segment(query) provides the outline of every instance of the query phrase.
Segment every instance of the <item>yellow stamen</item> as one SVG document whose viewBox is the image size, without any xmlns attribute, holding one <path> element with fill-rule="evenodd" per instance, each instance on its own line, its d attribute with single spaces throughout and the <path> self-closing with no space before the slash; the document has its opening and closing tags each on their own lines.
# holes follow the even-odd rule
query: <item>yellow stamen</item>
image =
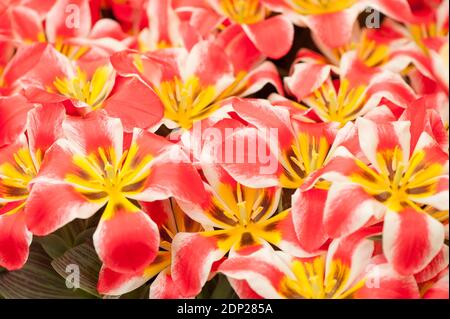
<svg viewBox="0 0 450 319">
<path fill-rule="evenodd" d="M 359 0 L 289 0 L 288 2 L 294 10 L 303 15 L 314 15 L 330 13 L 338 12 L 348 8 L 354 4 Z"/>
<path fill-rule="evenodd" d="M 53 84 L 56 91 L 65 96 L 85 103 L 95 109 L 100 107 L 111 91 L 113 87 L 115 77 L 113 68 L 109 66 L 104 66 L 97 69 L 90 80 L 87 79 L 87 74 L 78 68 L 76 75 L 70 79 L 66 78 L 56 78 Z"/>
<path fill-rule="evenodd" d="M 237 23 L 242 24 L 253 24 L 262 21 L 268 13 L 264 6 L 260 0 L 220 0 L 220 6 L 225 14 L 232 20 Z"/>
</svg>

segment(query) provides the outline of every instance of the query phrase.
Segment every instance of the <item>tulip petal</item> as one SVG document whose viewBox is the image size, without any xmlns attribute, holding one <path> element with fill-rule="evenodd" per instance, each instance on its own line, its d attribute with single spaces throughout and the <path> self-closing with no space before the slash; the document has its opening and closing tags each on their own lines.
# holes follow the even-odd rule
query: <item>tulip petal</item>
<svg viewBox="0 0 450 319">
<path fill-rule="evenodd" d="M 291 22 L 287 18 L 282 15 L 277 15 L 277 16 L 264 20 L 258 23 L 247 25 L 243 25 L 243 27 L 249 37 L 258 49 L 265 55 L 274 59 L 278 59 L 287 54 L 293 44 L 294 34 L 294 28 Z"/>
<path fill-rule="evenodd" d="M 444 241 L 444 228 L 442 224 L 425 213 L 418 212 L 411 208 L 404 208 L 401 212 L 396 212 L 388 211 L 385 217 L 383 236 L 383 249 L 387 259 L 398 273 L 408 275 L 416 273 L 422 270 L 439 252 L 442 248 Z"/>
<path fill-rule="evenodd" d="M 99 256 L 106 267 L 114 271 L 124 273 L 135 273 L 144 270 L 157 256 L 159 241 L 159 234 L 157 226 L 147 215 L 124 198 L 109 202 L 104 212 L 97 228 L 94 234 L 94 245 Z"/>
<path fill-rule="evenodd" d="M 28 257 L 29 251 L 29 246 L 32 240 L 32 233 L 27 229 L 25 221 L 25 215 L 22 208 L 13 213 L 8 213 L 8 210 L 13 208 L 9 206 L 17 206 L 17 203 L 10 203 L 0 209 L 0 266 L 4 267 L 9 270 L 15 270 L 21 268 L 25 263 Z"/>
</svg>

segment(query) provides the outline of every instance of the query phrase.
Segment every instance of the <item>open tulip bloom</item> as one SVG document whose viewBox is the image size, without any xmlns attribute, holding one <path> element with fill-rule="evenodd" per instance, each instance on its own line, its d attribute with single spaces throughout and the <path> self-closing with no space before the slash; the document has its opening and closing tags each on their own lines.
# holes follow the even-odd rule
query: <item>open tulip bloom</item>
<svg viewBox="0 0 450 319">
<path fill-rule="evenodd" d="M 0 298 L 141 298 L 160 299 L 227 298 L 272 299 L 448 299 L 449 233 L 449 0 L 125 0 L 0 0 Z M 77 271 L 74 286 L 69 288 L 67 270 L 76 265 Z"/>
</svg>

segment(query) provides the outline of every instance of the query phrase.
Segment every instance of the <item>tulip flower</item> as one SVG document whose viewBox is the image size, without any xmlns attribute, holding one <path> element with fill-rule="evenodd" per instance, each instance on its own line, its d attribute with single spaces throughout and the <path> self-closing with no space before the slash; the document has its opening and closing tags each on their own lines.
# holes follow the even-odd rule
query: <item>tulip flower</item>
<svg viewBox="0 0 450 319">
<path fill-rule="evenodd" d="M 396 271 L 402 274 L 410 274 L 420 271 L 441 249 L 444 239 L 444 227 L 438 220 L 445 217 L 438 213 L 434 216 L 427 213 L 427 206 L 435 207 L 438 211 L 448 211 L 448 156 L 431 136 L 425 131 L 417 135 L 411 122 L 407 121 L 379 124 L 360 118 L 357 122 L 359 141 L 360 146 L 370 164 L 369 165 L 354 157 L 345 147 L 341 147 L 336 151 L 333 159 L 324 167 L 311 176 L 311 183 L 304 183 L 304 189 L 318 180 L 323 179 L 335 182 L 331 186 L 325 206 L 324 219 L 326 232 L 333 238 L 339 237 L 355 231 L 374 220 L 384 220 L 383 237 L 383 246 L 385 255 Z M 352 205 L 344 199 L 350 195 L 357 201 L 359 205 Z M 416 254 L 409 255 L 412 244 Z"/>
<path fill-rule="evenodd" d="M 119 77 L 109 61 L 95 60 L 89 64 L 77 64 L 58 52 L 50 45 L 41 44 L 30 48 L 27 54 L 39 59 L 40 63 L 27 72 L 26 77 L 20 80 L 26 96 L 31 103 L 47 103 L 64 102 L 69 114 L 83 116 L 95 110 L 103 109 L 111 116 L 121 119 L 127 131 L 132 131 L 133 127 L 150 128 L 160 121 L 162 114 L 162 105 L 154 91 L 149 88 L 136 77 Z"/>
<path fill-rule="evenodd" d="M 28 259 L 29 247 L 32 240 L 32 234 L 26 224 L 26 211 L 30 202 L 31 183 L 40 171 L 44 156 L 53 143 L 62 135 L 61 124 L 65 116 L 64 109 L 61 105 L 45 105 L 29 110 L 24 131 L 16 139 L 6 146 L 0 148 L 0 265 L 10 270 L 20 269 Z"/>
<path fill-rule="evenodd" d="M 124 52 L 113 55 L 111 62 L 121 76 L 138 76 L 150 87 L 149 91 L 155 91 L 164 107 L 164 123 L 171 128 L 180 127 L 186 129 L 190 129 L 194 123 L 202 120 L 208 117 L 223 106 L 227 98 L 236 95 L 249 95 L 259 90 L 267 83 L 273 83 L 280 91 L 279 78 L 272 63 L 266 62 L 248 71 L 234 69 L 231 58 L 225 54 L 220 46 L 210 41 L 200 41 L 189 52 L 183 48 L 163 50 L 152 53 L 140 54 L 129 52 Z"/>
<path fill-rule="evenodd" d="M 102 112 L 95 112 L 84 119 L 70 118 L 63 124 L 65 138 L 60 139 L 51 147 L 33 184 L 26 216 L 26 222 L 31 232 L 40 236 L 48 234 L 77 218 L 89 218 L 101 209 L 101 218 L 93 238 L 95 247 L 105 266 L 115 271 L 129 273 L 142 270 L 156 258 L 160 240 L 157 226 L 146 213 L 133 203 L 133 200 L 158 200 L 175 196 L 187 200 L 200 200 L 203 189 L 200 179 L 195 170 L 185 160 L 182 153 L 176 146 L 163 138 L 139 129 L 134 130 L 131 142 L 124 139 L 124 132 L 120 120 L 108 117 Z M 183 185 L 188 182 L 192 185 L 188 191 Z"/>
<path fill-rule="evenodd" d="M 150 288 L 150 299 L 161 298 L 169 299 L 180 298 L 187 298 L 195 296 L 187 296 L 180 293 L 170 273 L 171 258 L 171 246 L 174 236 L 179 232 L 196 232 L 202 230 L 202 226 L 188 217 L 180 208 L 174 199 L 169 200 L 150 202 L 139 202 L 143 210 L 146 213 L 152 218 L 158 226 L 161 238 L 159 251 L 156 258 L 143 270 L 136 273 L 122 273 L 116 272 L 106 267 L 102 268 L 99 275 L 98 290 L 100 293 L 110 295 L 119 295 L 127 293 L 141 286 L 154 277 L 156 277 Z"/>
<path fill-rule="evenodd" d="M 229 258 L 220 265 L 219 270 L 230 278 L 241 298 L 245 298 L 254 295 L 264 298 L 315 299 L 371 298 L 419 298 L 419 292 L 413 276 L 402 276 L 395 272 L 385 261 L 381 262 L 379 257 L 371 260 L 374 249 L 374 242 L 366 237 L 374 234 L 374 229 L 366 229 L 342 238 L 333 240 L 326 250 L 314 257 L 304 258 L 294 257 L 268 247 L 248 256 L 234 256 Z"/>
</svg>

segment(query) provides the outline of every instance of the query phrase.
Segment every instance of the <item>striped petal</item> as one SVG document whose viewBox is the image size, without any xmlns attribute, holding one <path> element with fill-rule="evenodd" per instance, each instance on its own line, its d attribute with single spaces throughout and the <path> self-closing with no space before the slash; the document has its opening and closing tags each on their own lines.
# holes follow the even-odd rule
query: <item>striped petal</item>
<svg viewBox="0 0 450 319">
<path fill-rule="evenodd" d="M 444 228 L 442 224 L 431 217 L 427 214 L 418 212 L 411 208 L 405 208 L 399 212 L 388 211 L 385 217 L 383 235 L 383 250 L 388 260 L 397 272 L 404 275 L 414 274 L 420 271 L 441 251 L 444 241 Z"/>
<path fill-rule="evenodd" d="M 24 42 L 41 42 L 45 41 L 45 34 L 43 29 L 43 25 L 40 17 L 37 12 L 33 10 L 28 7 L 22 6 L 16 6 L 10 11 L 10 15 L 12 27 L 15 36 Z"/>
<path fill-rule="evenodd" d="M 184 295 L 189 296 L 194 296 L 198 294 L 208 278 L 214 262 L 220 260 L 228 251 L 233 243 L 227 235 L 224 240 L 220 237 L 226 233 L 220 231 L 216 231 L 205 237 L 205 233 L 178 233 L 174 238 L 172 244 L 172 264 L 171 269 L 172 279 L 177 283 L 179 291 Z"/>
<path fill-rule="evenodd" d="M 178 287 L 178 283 L 174 281 L 172 277 L 168 268 L 159 273 L 159 274 L 152 283 L 150 287 L 150 299 L 185 299 L 195 297 L 193 296 L 188 296 L 184 295 L 179 291 Z"/>
<path fill-rule="evenodd" d="M 423 297 L 425 299 L 447 299 L 448 301 L 449 295 L 449 275 L 448 268 L 433 285 L 425 293 Z"/>
<path fill-rule="evenodd" d="M 325 206 L 324 219 L 324 223 L 326 234 L 334 239 L 351 233 L 365 226 L 373 218 L 380 219 L 385 211 L 385 207 L 377 201 L 370 195 L 364 191 L 364 189 L 357 185 L 345 183 L 333 183 L 328 193 L 328 197 Z"/>
<path fill-rule="evenodd" d="M 246 280 L 240 280 L 234 279 L 231 277 L 227 277 L 228 281 L 233 289 L 236 293 L 240 299 L 263 299 L 263 297 L 257 294 L 250 286 L 247 282 Z"/>
<path fill-rule="evenodd" d="M 27 120 L 27 133 L 30 151 L 34 154 L 38 154 L 41 156 L 52 146 L 55 141 L 63 136 L 62 124 L 65 117 L 65 110 L 62 104 L 50 104 L 48 105 L 44 105 L 38 106 L 29 112 Z"/>
<path fill-rule="evenodd" d="M 244 292 L 249 290 L 251 296 L 257 295 L 266 298 L 274 299 L 287 298 L 283 295 L 282 284 L 285 277 L 286 279 L 286 273 L 290 274 L 289 268 L 277 254 L 277 253 L 267 246 L 248 256 L 239 256 L 231 257 L 224 261 L 219 268 L 219 272 L 223 273 L 234 282 L 246 282 L 246 286 L 242 287 L 243 284 L 238 285 L 238 288 L 245 288 Z"/>
<path fill-rule="evenodd" d="M 419 283 L 423 283 L 427 281 L 431 280 L 436 277 L 436 276 L 447 268 L 449 264 L 449 247 L 445 244 L 442 249 L 424 269 L 418 273 L 414 275 L 417 282 Z"/>
<path fill-rule="evenodd" d="M 310 28 L 314 35 L 320 42 L 324 43 L 327 47 L 334 48 L 340 47 L 348 43 L 351 38 L 354 23 L 359 13 L 359 10 L 349 9 L 338 12 L 314 15 L 309 15 L 304 19 L 304 23 Z"/>
<path fill-rule="evenodd" d="M 410 122 L 398 122 L 382 124 L 377 124 L 371 121 L 361 118 L 357 122 L 359 137 L 361 148 L 365 155 L 369 160 L 377 169 L 379 172 L 383 172 L 384 166 L 389 166 L 391 162 L 395 159 L 396 152 L 399 151 L 400 161 L 407 162 L 409 158 L 410 150 L 410 142 L 411 138 L 409 130 L 410 128 Z"/>
<path fill-rule="evenodd" d="M 49 234 L 77 218 L 88 218 L 95 214 L 107 201 L 106 197 L 94 199 L 96 201 L 89 201 L 87 197 L 82 195 L 72 186 L 65 183 L 57 182 L 40 182 L 33 185 L 32 190 L 28 198 L 25 210 L 26 214 L 26 221 L 28 229 L 35 235 L 42 236 Z"/>
<path fill-rule="evenodd" d="M 364 286 L 355 293 L 354 298 L 359 299 L 416 299 L 420 298 L 419 290 L 416 282 L 413 276 L 403 275 L 399 274 L 393 269 L 391 265 L 385 262 L 380 264 L 373 265 L 365 276 L 366 280 Z"/>
<path fill-rule="evenodd" d="M 117 296 L 127 293 L 142 286 L 149 280 L 165 269 L 170 265 L 170 252 L 159 252 L 157 256 L 150 265 L 149 265 L 142 271 L 135 273 L 120 273 L 104 266 L 100 270 L 97 288 L 98 292 L 102 294 Z"/>
<path fill-rule="evenodd" d="M 325 232 L 323 221 L 324 208 L 327 196 L 327 191 L 318 189 L 313 189 L 303 192 L 297 190 L 292 199 L 292 215 L 294 227 L 296 232 L 299 244 L 302 248 L 309 252 L 315 251 L 323 245 L 328 238 Z"/>
</svg>

